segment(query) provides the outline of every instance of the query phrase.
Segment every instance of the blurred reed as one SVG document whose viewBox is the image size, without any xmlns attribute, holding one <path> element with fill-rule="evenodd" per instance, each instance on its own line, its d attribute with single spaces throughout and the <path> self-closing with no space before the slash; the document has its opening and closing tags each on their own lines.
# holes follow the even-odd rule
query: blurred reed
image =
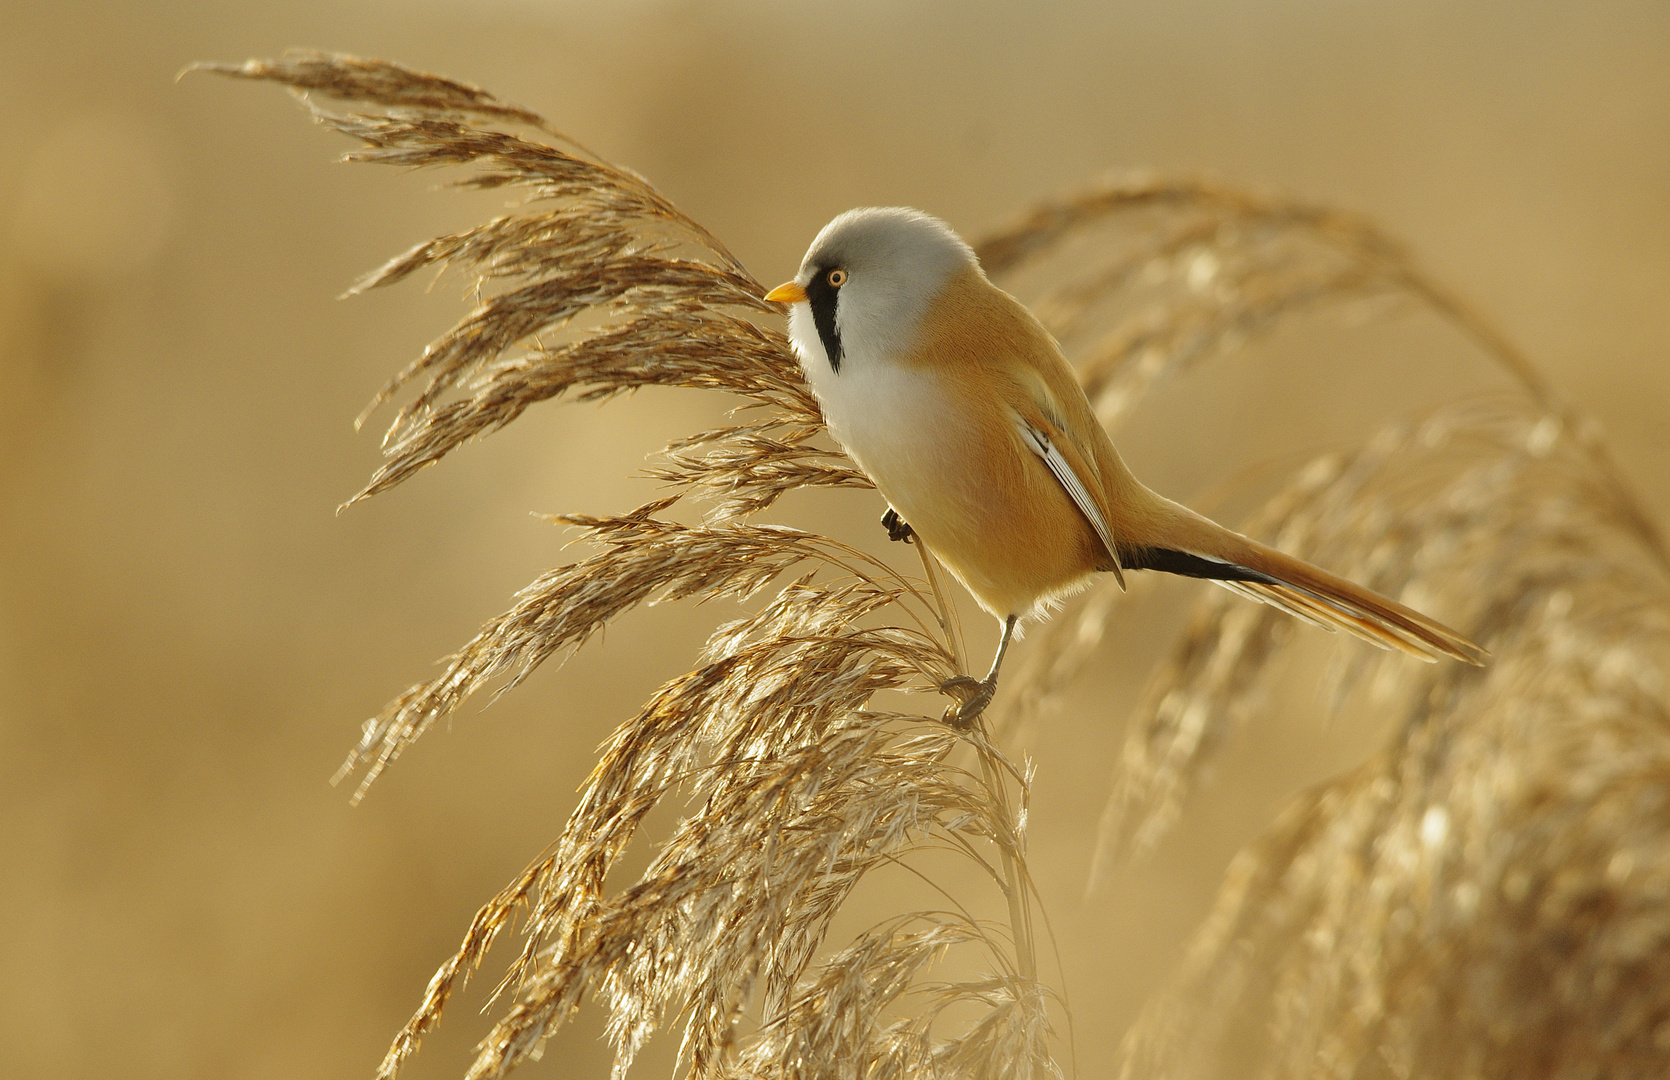
<svg viewBox="0 0 1670 1080">
<path fill-rule="evenodd" d="M 675 441 L 659 474 L 672 494 L 618 518 L 569 517 L 597 552 L 540 577 L 445 665 L 369 722 L 342 775 L 364 767 L 358 794 L 425 729 L 489 682 L 507 687 L 634 605 L 657 599 L 769 595 L 754 615 L 715 630 L 698 667 L 662 687 L 608 742 L 559 841 L 479 913 L 382 1065 L 390 1077 L 518 912 L 525 944 L 499 987 L 508 1002 L 469 1074 L 496 1077 L 531 1056 L 588 994 L 607 1008 L 620 1072 L 667 1017 L 682 1023 L 684 1066 L 696 1077 L 1053 1076 L 1052 996 L 1038 978 L 1024 840 L 1029 775 L 1008 763 L 980 729 L 962 736 L 923 716 L 870 708 L 879 691 L 928 692 L 963 666 L 954 619 L 925 552 L 920 580 L 830 538 L 747 520 L 791 488 L 868 486 L 820 437 L 821 421 L 760 286 L 713 237 L 637 178 L 479 89 L 378 61 L 298 53 L 211 71 L 291 85 L 319 122 L 361 141 L 351 159 L 409 166 L 472 165 L 466 186 L 525 188 L 529 208 L 409 250 L 357 286 L 376 288 L 430 265 L 474 274 L 478 306 L 389 385 L 373 407 L 416 384 L 385 437 L 387 460 L 356 500 L 386 489 L 541 400 L 605 398 L 646 384 L 721 389 L 745 402 L 728 426 Z M 1125 1040 L 1122 1076 L 1648 1076 L 1670 1066 L 1670 880 L 1665 686 L 1670 609 L 1665 551 L 1584 421 L 1560 403 L 1522 355 L 1362 220 L 1194 181 L 1131 180 L 1039 207 L 978 247 L 987 270 L 1026 299 L 1064 343 L 1105 423 L 1118 425 L 1156 384 L 1298 314 L 1392 300 L 1424 306 L 1470 337 L 1518 381 L 1519 395 L 1447 407 L 1301 465 L 1246 530 L 1441 618 L 1493 651 L 1485 671 L 1338 650 L 1327 684 L 1334 707 L 1396 716 L 1391 738 L 1369 762 L 1303 796 L 1234 866 L 1174 985 L 1153 1001 Z M 1259 714 L 1290 654 L 1291 619 L 1220 592 L 1203 604 L 1134 718 L 1103 826 L 1099 873 L 1156 844 L 1233 728 Z M 976 900 L 901 915 L 842 946 L 829 940 L 831 920 L 866 873 L 948 847 L 978 865 L 1008 912 L 1004 926 L 975 916 Z M 1080 598 L 1036 639 L 1005 723 L 1035 719 L 1093 662 L 1120 595 L 1105 587 Z M 610 893 L 604 882 L 650 809 L 682 796 L 686 812 L 638 881 Z M 935 978 L 947 955 L 970 951 L 989 976 Z M 667 516 L 685 498 L 707 506 L 699 525 Z"/>
<path fill-rule="evenodd" d="M 1016 278 L 1075 359 L 1103 419 L 1117 425 L 1154 385 L 1292 314 L 1397 299 L 1441 315 L 1514 378 L 1517 394 L 1459 402 L 1379 431 L 1360 446 L 1303 461 L 1243 530 L 1450 622 L 1494 654 L 1486 670 L 1401 663 L 1358 648 L 1335 650 L 1321 693 L 1334 711 L 1391 717 L 1390 739 L 1368 762 L 1302 796 L 1234 865 L 1172 988 L 1153 1000 L 1126 1038 L 1117 1071 L 1123 1077 L 1649 1077 L 1670 1069 L 1670 558 L 1589 424 L 1563 404 L 1520 353 L 1363 220 L 1190 181 L 1130 180 L 1037 209 L 980 249 L 987 266 Z M 1214 591 L 1152 681 L 1132 721 L 1103 826 L 1098 876 L 1156 844 L 1235 728 L 1267 710 L 1294 648 L 1293 621 Z M 1104 585 L 1044 629 L 1017 717 L 1043 710 L 1092 662 L 1120 596 Z"/>
</svg>

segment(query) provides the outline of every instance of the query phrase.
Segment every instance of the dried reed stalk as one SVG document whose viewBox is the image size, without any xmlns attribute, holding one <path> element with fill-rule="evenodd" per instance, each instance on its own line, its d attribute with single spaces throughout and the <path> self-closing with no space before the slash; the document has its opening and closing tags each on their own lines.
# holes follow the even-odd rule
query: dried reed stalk
<svg viewBox="0 0 1670 1080">
<path fill-rule="evenodd" d="M 833 539 L 744 520 L 794 488 L 868 486 L 850 462 L 816 442 L 823 424 L 761 287 L 716 239 L 638 178 L 563 138 L 536 116 L 473 87 L 369 59 L 301 53 L 207 70 L 292 86 L 319 122 L 361 142 L 349 159 L 407 166 L 473 165 L 465 186 L 525 188 L 526 209 L 413 248 L 361 282 L 355 291 L 394 283 L 429 265 L 473 273 L 478 305 L 382 391 L 372 408 L 418 384 L 385 435 L 386 462 L 354 501 L 387 489 L 542 400 L 607 398 L 648 384 L 726 390 L 749 407 L 732 425 L 675 441 L 661 475 L 673 494 L 617 518 L 562 517 L 596 544 L 596 554 L 543 575 L 447 662 L 441 676 L 410 689 L 371 720 L 340 775 L 365 767 L 357 796 L 428 727 L 491 682 L 512 686 L 553 653 L 578 647 L 610 620 L 647 600 L 752 596 L 791 576 L 752 616 L 715 630 L 698 667 L 666 684 L 610 738 L 558 842 L 479 912 L 378 1073 L 391 1078 L 507 925 L 522 914 L 524 943 L 499 988 L 509 1004 L 480 1047 L 469 1077 L 498 1077 L 532 1056 L 588 996 L 607 1008 L 618 1076 L 669 1016 L 683 1022 L 683 1064 L 690 1077 L 1059 1077 L 1052 1055 L 1051 993 L 1038 981 L 1024 830 L 1028 780 L 977 731 L 962 736 L 925 717 L 872 710 L 878 691 L 930 692 L 961 668 L 950 611 L 924 553 L 928 585 Z M 1009 918 L 1002 926 L 975 915 L 978 904 L 903 915 L 840 949 L 825 948 L 831 920 L 866 874 L 945 847 L 966 856 L 991 880 Z M 687 811 L 637 882 L 610 893 L 604 883 L 648 812 L 682 795 Z M 702 525 L 680 524 L 664 514 L 688 494 L 710 504 Z M 946 953 L 966 954 L 977 977 L 943 978 Z"/>
<path fill-rule="evenodd" d="M 1119 1071 L 1125 1077 L 1647 1077 L 1670 1071 L 1670 563 L 1660 539 L 1609 461 L 1593 428 L 1560 402 L 1523 356 L 1360 220 L 1191 182 L 1130 181 L 1042 208 L 981 249 L 987 264 L 1024 278 L 1028 264 L 1064 258 L 1071 272 L 1039 305 L 1080 363 L 1103 416 L 1117 422 L 1153 384 L 1291 313 L 1379 297 L 1411 299 L 1449 320 L 1519 380 L 1522 398 L 1451 406 L 1420 421 L 1389 426 L 1363 446 L 1310 460 L 1246 527 L 1248 531 L 1443 618 L 1489 648 L 1496 659 L 1485 671 L 1384 663 L 1360 649 L 1335 655 L 1331 702 L 1393 717 L 1390 740 L 1369 762 L 1299 798 L 1266 837 L 1240 855 L 1174 986 L 1152 1003 L 1126 1039 Z M 1104 865 L 1151 847 L 1179 812 L 1188 789 L 1235 728 L 1264 710 L 1286 649 L 1289 620 L 1221 593 L 1206 600 L 1134 717 L 1105 825 Z M 1049 628 L 1029 708 L 1038 709 L 1091 662 L 1114 601 L 1104 592 Z M 1094 258 L 1067 247 L 1093 234 L 1099 242 Z"/>
</svg>

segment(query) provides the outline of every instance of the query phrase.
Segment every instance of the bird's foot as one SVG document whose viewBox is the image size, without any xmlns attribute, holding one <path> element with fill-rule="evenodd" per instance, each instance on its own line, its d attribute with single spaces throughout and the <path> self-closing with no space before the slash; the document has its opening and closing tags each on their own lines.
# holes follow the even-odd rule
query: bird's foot
<svg viewBox="0 0 1670 1080">
<path fill-rule="evenodd" d="M 909 524 L 901 520 L 896 510 L 890 507 L 881 518 L 881 522 L 887 530 L 890 541 L 907 541 L 915 534 Z"/>
<path fill-rule="evenodd" d="M 956 676 L 940 684 L 941 692 L 956 699 L 956 703 L 947 707 L 942 718 L 943 722 L 957 730 L 968 730 L 992 701 L 996 687 L 995 679 L 977 680 L 967 676 Z"/>
</svg>

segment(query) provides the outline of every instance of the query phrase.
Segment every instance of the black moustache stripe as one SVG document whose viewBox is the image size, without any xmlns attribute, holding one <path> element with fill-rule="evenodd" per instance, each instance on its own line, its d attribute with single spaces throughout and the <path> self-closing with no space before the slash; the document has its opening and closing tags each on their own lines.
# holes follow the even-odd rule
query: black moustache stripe
<svg viewBox="0 0 1670 1080">
<path fill-rule="evenodd" d="M 842 343 L 836 325 L 836 314 L 838 289 L 828 283 L 828 269 L 820 267 L 812 276 L 805 289 L 816 327 L 832 369 L 835 373 L 839 373 L 843 355 Z"/>
</svg>

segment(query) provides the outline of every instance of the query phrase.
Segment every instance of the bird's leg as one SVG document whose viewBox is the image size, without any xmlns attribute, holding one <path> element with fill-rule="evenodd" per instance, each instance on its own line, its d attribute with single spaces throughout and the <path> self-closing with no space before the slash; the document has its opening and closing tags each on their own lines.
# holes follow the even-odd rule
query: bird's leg
<svg viewBox="0 0 1670 1080">
<path fill-rule="evenodd" d="M 896 510 L 890 507 L 882 516 L 881 522 L 888 532 L 890 541 L 907 541 L 915 534 L 909 524 L 901 520 Z"/>
<path fill-rule="evenodd" d="M 983 712 L 993 699 L 1001 665 L 1017 624 L 1017 616 L 1011 615 L 1006 619 L 1003 633 L 991 668 L 986 679 L 977 681 L 967 676 L 958 676 L 941 683 L 941 691 L 958 699 L 958 703 L 947 708 L 942 719 L 945 723 L 960 730 L 967 729 Z"/>
</svg>

